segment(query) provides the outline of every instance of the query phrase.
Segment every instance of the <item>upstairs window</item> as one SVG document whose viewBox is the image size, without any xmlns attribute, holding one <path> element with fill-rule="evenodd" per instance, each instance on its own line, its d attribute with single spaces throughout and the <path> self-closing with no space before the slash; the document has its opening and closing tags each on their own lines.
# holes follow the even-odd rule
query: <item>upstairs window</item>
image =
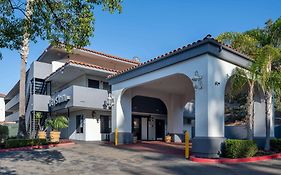
<svg viewBox="0 0 281 175">
<path fill-rule="evenodd" d="M 83 128 L 84 119 L 83 115 L 77 115 L 76 118 L 76 133 L 83 133 L 83 132 L 84 128 L 83 130 L 84 126 Z"/>
<path fill-rule="evenodd" d="M 88 79 L 88 87 L 93 88 L 99 89 L 99 81 L 97 80 Z"/>
</svg>

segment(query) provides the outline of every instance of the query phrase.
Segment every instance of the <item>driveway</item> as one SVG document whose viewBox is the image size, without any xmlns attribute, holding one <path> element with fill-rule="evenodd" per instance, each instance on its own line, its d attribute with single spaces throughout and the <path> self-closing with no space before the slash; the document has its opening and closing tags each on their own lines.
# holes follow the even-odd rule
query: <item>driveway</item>
<svg viewBox="0 0 281 175">
<path fill-rule="evenodd" d="M 54 148 L 42 150 L 9 152 L 0 154 L 0 174 L 20 174 L 24 175 L 35 174 L 57 174 L 61 175 L 96 174 L 123 174 L 121 175 L 128 174 L 144 175 L 151 174 L 179 174 L 190 175 L 188 174 L 203 175 L 209 174 L 216 175 L 232 175 L 236 174 L 243 175 L 262 175 L 266 174 L 271 175 L 281 175 L 281 159 L 255 163 L 247 163 L 231 165 L 224 165 L 220 164 L 214 165 L 200 164 L 188 161 L 178 154 L 167 154 L 163 152 L 155 152 L 143 150 L 139 151 L 122 146 L 117 148 L 111 145 L 98 142 L 79 142 L 76 144 L 71 146 Z"/>
</svg>

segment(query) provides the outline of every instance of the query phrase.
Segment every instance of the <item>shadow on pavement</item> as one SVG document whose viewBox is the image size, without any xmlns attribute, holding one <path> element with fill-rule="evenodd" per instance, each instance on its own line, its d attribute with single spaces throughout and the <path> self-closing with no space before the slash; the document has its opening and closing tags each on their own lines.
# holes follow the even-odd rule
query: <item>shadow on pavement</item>
<svg viewBox="0 0 281 175">
<path fill-rule="evenodd" d="M 54 162 L 64 162 L 65 160 L 65 159 L 61 152 L 57 150 L 33 150 L 31 151 L 18 151 L 2 153 L 0 155 L 0 159 L 2 159 L 9 158 L 12 162 L 21 161 L 34 161 L 39 162 L 45 164 L 51 164 Z"/>
<path fill-rule="evenodd" d="M 0 174 L 11 175 L 16 175 L 17 174 L 15 170 L 10 170 L 9 168 L 5 167 L 0 167 Z"/>
</svg>

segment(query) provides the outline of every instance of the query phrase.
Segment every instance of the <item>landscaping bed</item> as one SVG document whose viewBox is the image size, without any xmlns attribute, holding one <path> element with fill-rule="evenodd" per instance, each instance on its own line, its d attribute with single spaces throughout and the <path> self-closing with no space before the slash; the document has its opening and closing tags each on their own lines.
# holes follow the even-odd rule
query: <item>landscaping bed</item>
<svg viewBox="0 0 281 175">
<path fill-rule="evenodd" d="M 272 139 L 270 142 L 271 151 L 258 150 L 258 148 L 255 142 L 256 141 L 248 140 L 243 140 L 229 139 L 227 140 L 226 140 L 223 146 L 222 151 L 221 158 L 214 159 L 210 158 L 203 158 L 192 156 L 190 156 L 190 160 L 195 162 L 204 163 L 238 163 L 253 162 L 267 160 L 277 158 L 281 158 L 281 139 Z"/>
<path fill-rule="evenodd" d="M 67 145 L 71 145 L 75 143 L 70 140 L 60 140 L 60 142 L 56 142 L 56 143 L 48 141 L 45 139 L 8 139 L 7 141 L 6 139 L 4 146 L 2 143 L 2 147 L 0 149 L 0 153 L 3 152 L 14 151 L 31 150 L 36 149 L 40 149 L 44 148 L 44 149 L 52 147 Z"/>
</svg>

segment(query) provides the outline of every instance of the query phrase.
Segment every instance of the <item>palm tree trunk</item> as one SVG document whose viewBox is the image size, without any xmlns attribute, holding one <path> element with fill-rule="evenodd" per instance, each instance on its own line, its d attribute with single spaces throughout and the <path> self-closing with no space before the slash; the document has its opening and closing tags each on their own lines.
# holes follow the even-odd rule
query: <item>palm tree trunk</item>
<svg viewBox="0 0 281 175">
<path fill-rule="evenodd" d="M 33 0 L 27 0 L 27 2 L 25 14 L 26 21 L 24 28 L 25 34 L 24 32 L 23 38 L 22 45 L 20 53 L 21 57 L 20 77 L 19 94 L 19 122 L 18 137 L 27 137 L 26 127 L 25 120 L 25 111 L 26 101 L 25 97 L 26 77 L 26 64 L 29 51 L 29 43 L 30 35 L 28 30 L 29 30 L 30 23 L 30 19 L 32 15 L 32 4 Z"/>
<path fill-rule="evenodd" d="M 253 113 L 254 105 L 253 101 L 254 95 L 254 82 L 251 82 L 250 84 L 249 91 L 249 95 L 247 99 L 247 104 L 248 108 L 247 106 L 248 123 L 248 128 L 247 132 L 248 130 L 247 136 L 249 140 L 253 140 L 253 121 L 254 121 L 253 117 L 254 117 Z"/>
<path fill-rule="evenodd" d="M 266 126 L 266 137 L 265 148 L 263 148 L 267 151 L 271 150 L 270 149 L 270 128 L 272 113 L 272 94 L 270 92 L 266 91 L 265 94 L 265 106 L 266 112 L 265 110 L 266 116 L 266 122 L 265 120 Z"/>
<path fill-rule="evenodd" d="M 270 150 L 270 129 L 272 114 L 272 94 L 268 88 L 266 91 L 265 89 L 265 105 L 266 121 L 265 120 L 266 128 L 266 135 L 265 150 L 268 151 Z M 267 67 L 267 72 L 270 73 L 272 69 L 271 66 L 272 66 L 271 57 L 269 56 Z"/>
</svg>

